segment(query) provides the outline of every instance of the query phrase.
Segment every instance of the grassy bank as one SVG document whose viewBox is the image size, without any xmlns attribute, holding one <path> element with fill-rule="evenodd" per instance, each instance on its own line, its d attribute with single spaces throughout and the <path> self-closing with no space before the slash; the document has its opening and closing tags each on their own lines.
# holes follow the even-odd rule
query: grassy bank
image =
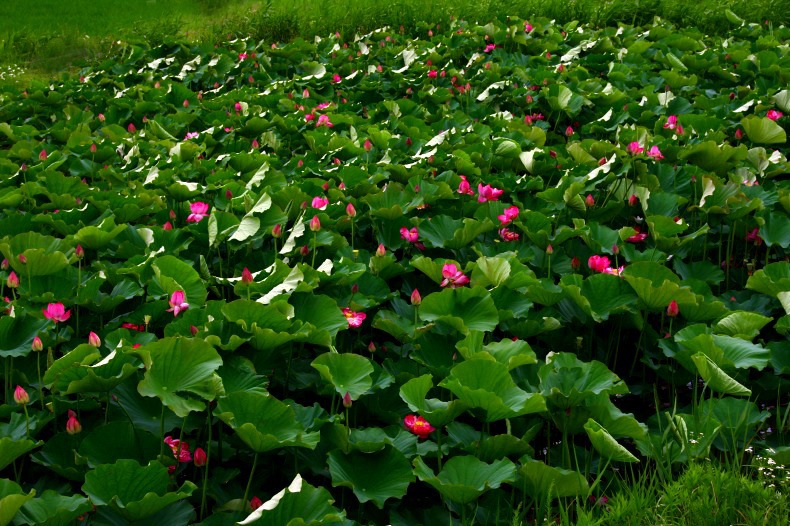
<svg viewBox="0 0 790 526">
<path fill-rule="evenodd" d="M 704 32 L 724 34 L 732 27 L 725 14 L 728 9 L 749 22 L 789 24 L 790 13 L 780 8 L 784 0 L 705 0 L 691 3 L 680 0 L 657 0 L 653 2 L 634 0 L 424 0 L 336 0 L 329 2 L 318 0 L 171 0 L 139 0 L 121 3 L 105 0 L 42 0 L 32 4 L 25 0 L 6 0 L 0 8 L 0 65 L 21 65 L 36 76 L 51 74 L 71 65 L 97 59 L 110 53 L 113 40 L 144 40 L 155 45 L 173 37 L 191 40 L 216 41 L 235 35 L 267 40 L 283 41 L 299 36 L 325 35 L 331 32 L 366 32 L 382 26 L 403 26 L 407 34 L 425 30 L 428 24 L 441 23 L 454 16 L 474 20 L 488 20 L 509 15 L 524 17 L 543 16 L 562 22 L 577 20 L 599 26 L 620 22 L 643 23 L 659 16 L 683 26 L 695 26 Z M 0 73 L 0 82 L 13 75 L 6 70 Z"/>
</svg>

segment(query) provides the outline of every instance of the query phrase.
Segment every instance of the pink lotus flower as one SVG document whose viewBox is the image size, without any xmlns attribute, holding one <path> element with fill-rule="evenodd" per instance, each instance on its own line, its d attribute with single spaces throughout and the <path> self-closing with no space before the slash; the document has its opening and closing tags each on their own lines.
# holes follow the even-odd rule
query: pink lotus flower
<svg viewBox="0 0 790 526">
<path fill-rule="evenodd" d="M 638 243 L 644 241 L 648 237 L 648 233 L 642 232 L 639 226 L 634 227 L 637 233 L 633 235 L 626 239 L 627 242 L 634 243 Z"/>
<path fill-rule="evenodd" d="M 504 192 L 503 190 L 491 187 L 489 184 L 484 186 L 480 183 L 478 186 L 478 202 L 494 201 L 498 201 L 498 199 Z"/>
<path fill-rule="evenodd" d="M 604 269 L 603 273 L 610 274 L 618 276 L 621 275 L 624 269 L 624 266 L 620 266 L 619 268 L 607 267 L 609 268 Z"/>
<path fill-rule="evenodd" d="M 485 53 L 489 53 L 496 49 L 496 45 L 492 43 L 490 43 L 485 46 L 484 51 Z"/>
<path fill-rule="evenodd" d="M 321 196 L 317 196 L 312 199 L 311 206 L 316 209 L 325 210 L 329 202 L 327 198 Z"/>
<path fill-rule="evenodd" d="M 39 336 L 35 336 L 33 339 L 31 347 L 34 352 L 39 352 L 43 351 L 43 343 Z"/>
<path fill-rule="evenodd" d="M 411 243 L 417 243 L 419 236 L 418 228 L 413 226 L 410 230 L 406 227 L 402 227 L 400 230 L 401 237 L 405 240 Z"/>
<path fill-rule="evenodd" d="M 170 308 L 165 312 L 173 312 L 175 318 L 179 313 L 188 309 L 189 305 L 185 300 L 185 293 L 180 290 L 175 290 L 171 295 L 169 302 Z"/>
<path fill-rule="evenodd" d="M 776 110 L 770 109 L 766 114 L 767 118 L 775 121 L 779 119 L 784 115 L 780 112 Z"/>
<path fill-rule="evenodd" d="M 256 510 L 258 508 L 263 505 L 263 503 L 259 497 L 255 496 L 253 496 L 253 497 L 250 501 L 250 507 L 252 511 Z"/>
<path fill-rule="evenodd" d="M 566 136 L 570 137 L 571 136 L 575 133 L 573 128 L 572 126 L 568 126 L 565 131 Z"/>
<path fill-rule="evenodd" d="M 338 74 L 334 74 L 332 79 L 333 83 L 339 83 L 342 81 L 342 77 Z"/>
<path fill-rule="evenodd" d="M 353 204 L 349 203 L 346 208 L 346 212 L 348 216 L 348 217 L 352 218 L 356 216 L 357 214 L 356 210 Z"/>
<path fill-rule="evenodd" d="M 306 122 L 309 122 L 315 119 L 315 114 L 311 113 L 307 114 L 304 116 Z"/>
<path fill-rule="evenodd" d="M 457 191 L 460 194 L 474 195 L 474 192 L 471 187 L 465 175 L 460 175 L 461 181 L 459 184 Z"/>
<path fill-rule="evenodd" d="M 443 265 L 442 272 L 443 280 L 440 286 L 445 287 L 449 286 L 452 288 L 457 288 L 465 285 L 469 283 L 469 278 L 458 269 L 455 264 L 451 263 Z"/>
<path fill-rule="evenodd" d="M 325 126 L 330 128 L 334 126 L 333 123 L 332 124 L 328 115 L 323 114 L 318 117 L 318 119 L 316 125 L 316 127 Z"/>
<path fill-rule="evenodd" d="M 188 132 L 185 136 L 185 140 L 195 139 L 199 138 L 199 133 L 197 132 Z"/>
<path fill-rule="evenodd" d="M 431 432 L 435 431 L 435 428 L 421 416 L 413 415 L 407 415 L 404 419 L 404 427 L 421 439 L 426 439 Z"/>
<path fill-rule="evenodd" d="M 168 221 L 164 223 L 162 227 L 164 231 L 169 231 L 173 229 L 172 223 L 169 221 Z"/>
<path fill-rule="evenodd" d="M 746 238 L 745 236 L 746 241 L 751 242 L 758 246 L 762 245 L 763 240 L 759 234 L 759 228 L 756 228 L 751 231 L 747 233 Z"/>
<path fill-rule="evenodd" d="M 645 149 L 638 143 L 640 142 L 633 141 L 627 146 L 627 150 L 630 154 L 635 155 L 642 153 Z"/>
<path fill-rule="evenodd" d="M 208 215 L 209 204 L 202 202 L 195 202 L 190 204 L 191 214 L 187 218 L 186 222 L 192 222 L 196 223 L 200 221 Z"/>
<path fill-rule="evenodd" d="M 174 439 L 170 436 L 166 436 L 164 441 L 170 448 L 174 456 L 179 462 L 184 463 L 192 461 L 192 457 L 189 444 L 178 439 Z"/>
<path fill-rule="evenodd" d="M 18 288 L 20 283 L 18 277 L 13 270 L 12 270 L 7 278 L 6 284 L 9 288 L 14 289 Z"/>
<path fill-rule="evenodd" d="M 438 74 L 437 70 L 431 69 L 433 70 L 429 70 L 427 74 L 428 77 L 433 79 L 437 78 Z"/>
<path fill-rule="evenodd" d="M 651 147 L 647 153 L 647 156 L 657 161 L 663 159 L 664 159 L 664 157 L 658 146 L 655 145 Z"/>
<path fill-rule="evenodd" d="M 348 322 L 350 328 L 357 328 L 361 326 L 366 317 L 366 313 L 353 311 L 348 307 L 342 309 L 343 315 L 347 318 Z"/>
<path fill-rule="evenodd" d="M 68 320 L 70 316 L 70 310 L 65 310 L 64 305 L 58 302 L 59 303 L 49 303 L 47 307 L 42 310 L 43 315 L 48 319 L 56 323 L 60 322 L 64 322 Z"/>
<path fill-rule="evenodd" d="M 101 341 L 100 337 L 94 332 L 92 330 L 89 334 L 88 338 L 88 342 L 90 346 L 96 347 L 100 347 L 101 345 Z"/>
<path fill-rule="evenodd" d="M 410 296 L 410 300 L 412 305 L 420 305 L 422 299 L 418 289 L 415 288 L 412 292 Z"/>
<path fill-rule="evenodd" d="M 17 385 L 14 392 L 13 397 L 15 402 L 20 405 L 26 405 L 30 402 L 29 396 L 25 389 L 19 385 Z"/>
<path fill-rule="evenodd" d="M 505 227 L 499 229 L 498 233 L 501 239 L 506 242 L 510 242 L 517 241 L 520 237 L 518 233 L 512 231 Z"/>
<path fill-rule="evenodd" d="M 272 236 L 275 238 L 280 238 L 282 234 L 282 228 L 281 224 L 276 224 L 272 229 Z"/>
<path fill-rule="evenodd" d="M 72 410 L 68 410 L 68 419 L 66 425 L 66 432 L 70 435 L 74 435 L 79 433 L 82 431 L 82 427 L 76 416 L 76 413 Z"/>
<path fill-rule="evenodd" d="M 525 21 L 524 26 L 525 24 L 525 32 L 529 33 L 533 31 L 533 27 L 530 23 Z"/>
<path fill-rule="evenodd" d="M 496 217 L 501 221 L 501 226 L 505 226 L 511 223 L 515 219 L 519 216 L 519 211 L 518 207 L 514 206 L 510 206 L 504 210 L 503 214 Z"/>
<path fill-rule="evenodd" d="M 315 109 L 318 110 L 322 110 L 328 108 L 333 103 L 326 101 L 328 102 L 324 102 L 317 105 Z"/>
<path fill-rule="evenodd" d="M 251 273 L 247 267 L 244 267 L 241 276 L 241 282 L 247 285 L 251 284 L 252 283 L 254 279 Z"/>
<path fill-rule="evenodd" d="M 676 115 L 670 115 L 667 119 L 667 121 L 663 126 L 664 129 L 668 129 L 675 130 L 679 125 Z"/>
<path fill-rule="evenodd" d="M 343 397 L 342 399 L 342 403 L 345 408 L 349 408 L 353 406 L 353 401 L 349 392 L 347 391 Z"/>
<path fill-rule="evenodd" d="M 603 256 L 593 255 L 588 260 L 588 265 L 591 270 L 602 273 L 611 267 L 611 263 L 608 257 Z"/>
</svg>

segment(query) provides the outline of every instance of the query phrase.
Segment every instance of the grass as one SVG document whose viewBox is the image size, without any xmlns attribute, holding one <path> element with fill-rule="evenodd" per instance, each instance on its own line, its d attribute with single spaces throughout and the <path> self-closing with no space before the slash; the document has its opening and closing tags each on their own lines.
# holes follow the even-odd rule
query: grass
<svg viewBox="0 0 790 526">
<path fill-rule="evenodd" d="M 307 38 L 338 31 L 344 34 L 369 31 L 384 26 L 403 27 L 408 34 L 426 33 L 430 25 L 446 22 L 452 16 L 474 20 L 487 20 L 513 15 L 525 18 L 543 16 L 563 23 L 575 20 L 600 26 L 619 23 L 645 23 L 658 15 L 680 25 L 697 27 L 704 32 L 725 34 L 731 27 L 724 12 L 728 9 L 748 21 L 761 23 L 767 20 L 776 25 L 790 23 L 790 11 L 781 8 L 786 0 L 702 0 L 695 2 L 679 0 L 478 0 L 132 0 L 125 2 L 110 0 L 40 0 L 32 3 L 27 0 L 3 0 L 0 10 L 0 66 L 23 66 L 28 73 L 20 75 L 41 80 L 69 67 L 101 59 L 112 54 L 112 42 L 117 40 L 140 41 L 157 44 L 174 37 L 192 41 L 215 42 L 233 36 L 248 36 L 259 40 L 284 41 L 300 36 Z M 0 83 L 7 82 L 13 74 L 0 69 Z M 21 78 L 17 71 L 12 77 Z"/>
</svg>

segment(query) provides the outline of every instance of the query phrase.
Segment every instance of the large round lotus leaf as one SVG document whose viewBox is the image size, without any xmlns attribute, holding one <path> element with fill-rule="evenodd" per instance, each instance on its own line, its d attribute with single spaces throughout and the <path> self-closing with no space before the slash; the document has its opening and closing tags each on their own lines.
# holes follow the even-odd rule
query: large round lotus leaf
<svg viewBox="0 0 790 526">
<path fill-rule="evenodd" d="M 786 249 L 790 243 L 790 220 L 786 212 L 782 212 L 770 211 L 764 215 L 764 223 L 761 227 L 759 232 L 766 245 L 770 247 L 777 245 Z"/>
<path fill-rule="evenodd" d="M 454 219 L 446 215 L 439 215 L 432 218 L 431 221 L 422 223 L 419 228 L 420 237 L 428 241 L 432 246 L 440 248 L 459 249 L 469 244 L 481 234 L 494 229 L 494 225 L 489 221 L 481 222 L 470 218 L 458 219 Z"/>
<path fill-rule="evenodd" d="M 342 397 L 348 392 L 352 400 L 356 400 L 373 386 L 372 374 L 375 370 L 369 359 L 359 355 L 348 353 L 341 354 L 334 352 L 327 352 L 316 358 L 311 364 L 320 374 L 325 381 L 333 386 L 336 392 Z"/>
<path fill-rule="evenodd" d="M 341 329 L 348 328 L 348 321 L 336 301 L 328 296 L 302 293 L 294 293 L 289 300 L 294 309 L 294 319 L 312 328 L 309 337 L 304 341 L 328 347 L 333 343 L 333 339 Z"/>
<path fill-rule="evenodd" d="M 728 375 L 712 361 L 709 357 L 702 353 L 698 353 L 691 356 L 692 361 L 694 362 L 700 375 L 709 387 L 713 390 L 720 393 L 741 396 L 751 396 L 751 390 L 741 384 Z"/>
<path fill-rule="evenodd" d="M 319 432 L 308 433 L 301 423 L 297 421 L 294 410 L 289 406 L 268 394 L 261 394 L 256 392 L 236 391 L 218 401 L 215 415 L 234 429 L 239 436 L 253 451 L 260 453 L 284 447 L 298 447 L 315 448 L 319 440 Z"/>
<path fill-rule="evenodd" d="M 30 316 L 18 316 L 16 317 L 4 316 L 0 320 L 0 356 L 6 358 L 27 356 L 32 350 L 32 341 L 50 323 L 47 319 L 42 320 L 36 319 Z"/>
<path fill-rule="evenodd" d="M 47 490 L 39 497 L 25 503 L 17 514 L 17 519 L 21 519 L 24 524 L 54 526 L 69 526 L 73 524 L 78 516 L 91 511 L 93 507 L 88 499 L 80 495 L 64 496 L 53 490 Z"/>
<path fill-rule="evenodd" d="M 747 136 L 752 142 L 764 144 L 781 144 L 787 142 L 786 133 L 782 127 L 772 120 L 766 117 L 758 117 L 754 115 L 749 115 L 741 120 L 741 123 Z"/>
<path fill-rule="evenodd" d="M 116 226 L 112 216 L 103 221 L 99 226 L 87 226 L 80 229 L 75 235 L 75 241 L 85 248 L 96 250 L 104 248 L 110 244 L 120 233 L 129 228 L 126 224 Z"/>
<path fill-rule="evenodd" d="M 783 261 L 770 264 L 761 269 L 756 271 L 747 281 L 746 288 L 774 297 L 783 292 L 790 291 L 790 263 Z"/>
<path fill-rule="evenodd" d="M 713 328 L 716 333 L 752 341 L 763 327 L 772 321 L 772 318 L 760 314 L 755 312 L 743 311 L 737 311 L 729 314 L 718 321 Z"/>
<path fill-rule="evenodd" d="M 571 407 L 582 403 L 586 397 L 595 394 L 603 393 L 610 394 L 624 394 L 628 392 L 628 388 L 623 381 L 602 363 L 594 360 L 590 362 L 583 362 L 572 353 L 560 353 L 554 355 L 547 364 L 541 367 L 539 373 L 541 393 L 561 407 Z"/>
<path fill-rule="evenodd" d="M 19 485 L 12 481 L 7 479 L 0 479 L 0 526 L 6 526 L 10 524 L 12 520 L 23 505 L 35 496 L 36 490 L 31 490 L 29 494 L 25 495 Z"/>
<path fill-rule="evenodd" d="M 85 474 L 85 482 L 82 487 L 83 492 L 90 497 L 92 503 L 97 506 L 108 506 L 128 521 L 141 520 L 154 514 L 167 506 L 190 496 L 197 487 L 190 481 L 185 482 L 176 492 L 167 492 L 170 480 L 166 466 L 157 461 L 143 467 L 134 460 L 122 459 L 113 464 L 103 464 Z"/>
<path fill-rule="evenodd" d="M 138 384 L 138 392 L 144 396 L 157 397 L 169 408 L 180 417 L 185 417 L 190 411 L 202 411 L 206 405 L 202 402 L 185 397 L 178 393 L 190 393 L 210 401 L 222 393 L 221 380 L 215 371 L 222 365 L 222 360 L 215 349 L 203 340 L 190 338 L 168 337 L 145 345 L 130 352 L 138 356 L 143 360 L 146 370 L 143 380 Z"/>
<path fill-rule="evenodd" d="M 423 321 L 444 323 L 464 334 L 470 330 L 491 331 L 496 327 L 499 321 L 498 312 L 490 293 L 482 287 L 447 289 L 440 292 L 430 294 L 424 298 L 419 310 L 419 316 Z"/>
<path fill-rule="evenodd" d="M 584 424 L 584 428 L 593 446 L 601 456 L 611 460 L 623 462 L 640 462 L 637 458 L 621 445 L 609 434 L 607 430 L 591 418 Z"/>
<path fill-rule="evenodd" d="M 286 301 L 277 301 L 268 305 L 244 299 L 239 299 L 223 305 L 222 312 L 228 320 L 237 323 L 245 332 L 253 332 L 257 329 L 267 328 L 277 332 L 286 332 L 292 325 L 289 318 L 293 316 L 293 308 Z"/>
<path fill-rule="evenodd" d="M 476 261 L 471 273 L 471 282 L 473 286 L 478 286 L 486 288 L 491 287 L 497 287 L 504 283 L 510 276 L 511 272 L 511 266 L 507 259 L 503 257 L 479 257 Z"/>
<path fill-rule="evenodd" d="M 173 292 L 180 290 L 185 293 L 185 301 L 195 308 L 205 305 L 207 294 L 205 285 L 198 273 L 192 266 L 173 256 L 167 255 L 157 258 L 154 262 L 152 267 L 157 281 L 163 293 L 169 297 Z"/>
<path fill-rule="evenodd" d="M 722 397 L 720 398 L 710 398 L 703 401 L 699 404 L 699 414 L 703 420 L 708 419 L 716 420 L 722 424 L 722 429 L 717 441 L 717 448 L 730 451 L 742 448 L 744 443 L 748 443 L 752 441 L 758 427 L 771 417 L 770 412 L 758 410 L 757 404 L 747 399 L 730 397 Z"/>
<path fill-rule="evenodd" d="M 586 479 L 578 472 L 549 466 L 539 460 L 528 460 L 518 470 L 518 479 L 513 486 L 524 491 L 528 495 L 553 498 L 587 495 L 589 488 Z"/>
<path fill-rule="evenodd" d="M 490 422 L 531 413 L 546 411 L 545 399 L 538 393 L 528 393 L 516 386 L 506 366 L 495 361 L 490 355 L 479 353 L 473 359 L 462 362 L 454 367 L 448 376 L 439 385 L 448 389 L 471 408 L 478 408 L 485 412 L 484 421 Z"/>
<path fill-rule="evenodd" d="M 636 302 L 636 297 L 632 289 L 620 277 L 608 274 L 601 273 L 590 276 L 583 281 L 581 292 L 589 302 L 593 318 L 597 321 L 605 321 L 611 314 L 632 310 L 628 307 Z"/>
<path fill-rule="evenodd" d="M 400 397 L 408 405 L 410 410 L 417 412 L 427 420 L 432 425 L 438 428 L 446 425 L 467 409 L 467 405 L 462 400 L 456 399 L 448 402 L 433 398 L 426 398 L 427 394 L 433 387 L 432 377 L 429 373 L 407 381 L 400 389 Z"/>
<path fill-rule="evenodd" d="M 47 440 L 43 447 L 31 455 L 31 459 L 37 464 L 44 466 L 49 470 L 69 480 L 76 481 L 82 481 L 86 470 L 84 465 L 77 465 L 76 460 L 75 450 L 78 444 L 78 436 L 69 435 L 65 431 L 54 435 Z"/>
<path fill-rule="evenodd" d="M 16 440 L 10 437 L 2 437 L 0 440 L 0 471 L 10 464 L 17 458 L 23 455 L 44 443 L 43 441 L 34 442 L 33 440 L 25 438 L 25 439 Z"/>
<path fill-rule="evenodd" d="M 87 344 L 83 344 L 77 347 L 81 350 L 75 354 L 77 348 L 56 361 L 50 368 L 45 376 L 45 381 L 51 382 L 54 388 L 66 394 L 72 394 L 88 392 L 107 392 L 111 390 L 137 371 L 138 367 L 134 364 L 135 360 L 132 356 L 114 351 L 102 359 L 98 349 Z M 53 378 L 54 373 L 58 375 Z"/>
<path fill-rule="evenodd" d="M 423 461 L 421 457 L 416 457 L 413 462 L 414 466 L 414 472 L 420 480 L 431 485 L 445 497 L 454 502 L 465 504 L 472 502 L 489 489 L 496 489 L 503 483 L 513 482 L 516 477 L 516 466 L 509 459 L 504 459 L 488 464 L 473 456 L 456 456 L 447 461 L 437 476 Z"/>
<path fill-rule="evenodd" d="M 495 436 L 487 437 L 482 440 L 467 445 L 465 449 L 468 453 L 472 454 L 484 462 L 492 462 L 507 457 L 520 457 L 534 454 L 534 450 L 527 441 L 521 439 L 513 435 L 505 434 L 501 434 Z"/>
<path fill-rule="evenodd" d="M 386 500 L 390 498 L 400 498 L 404 496 L 409 486 L 415 479 L 408 461 L 402 453 L 391 446 L 386 446 L 383 450 L 373 453 L 364 453 L 356 451 L 346 455 L 337 449 L 329 453 L 328 464 L 333 486 L 343 486 L 351 488 L 360 503 L 371 501 L 382 510 Z"/>
<path fill-rule="evenodd" d="M 322 487 L 315 488 L 302 480 L 301 476 L 297 475 L 293 482 L 286 488 L 275 495 L 238 524 L 244 525 L 257 524 L 268 526 L 292 526 L 303 525 L 308 526 L 330 524 L 346 524 L 345 513 L 332 506 L 334 500 L 328 491 Z"/>
<path fill-rule="evenodd" d="M 146 462 L 156 459 L 160 449 L 160 438 L 146 431 L 136 428 L 127 420 L 108 422 L 90 430 L 80 443 L 78 450 L 79 455 L 85 460 L 90 468 L 106 463 L 112 463 L 119 459 L 132 459 L 141 462 Z M 111 448 L 106 447 L 111 443 Z"/>
</svg>

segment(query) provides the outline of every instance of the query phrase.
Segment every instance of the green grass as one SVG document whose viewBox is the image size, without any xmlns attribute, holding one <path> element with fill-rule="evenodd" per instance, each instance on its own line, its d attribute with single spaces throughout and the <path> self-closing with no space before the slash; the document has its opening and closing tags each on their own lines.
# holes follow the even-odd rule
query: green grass
<svg viewBox="0 0 790 526">
<path fill-rule="evenodd" d="M 645 23 L 658 15 L 680 25 L 695 26 L 708 33 L 727 33 L 730 27 L 724 12 L 727 8 L 747 20 L 761 23 L 767 19 L 776 25 L 790 23 L 790 11 L 782 8 L 786 0 L 702 0 L 695 2 L 679 0 L 465 0 L 132 0 L 121 2 L 115 0 L 3 0 L 0 10 L 0 65 L 22 65 L 35 77 L 45 77 L 71 66 L 100 59 L 112 54 L 112 41 L 144 41 L 155 45 L 172 38 L 195 41 L 216 42 L 229 36 L 246 36 L 269 41 L 284 41 L 300 36 L 307 38 L 338 31 L 344 34 L 369 31 L 383 26 L 402 27 L 409 34 L 424 32 L 433 24 L 446 22 L 451 16 L 481 21 L 513 15 L 525 18 L 540 16 L 555 19 L 561 23 L 577 20 L 599 26 L 619 23 Z"/>
</svg>

